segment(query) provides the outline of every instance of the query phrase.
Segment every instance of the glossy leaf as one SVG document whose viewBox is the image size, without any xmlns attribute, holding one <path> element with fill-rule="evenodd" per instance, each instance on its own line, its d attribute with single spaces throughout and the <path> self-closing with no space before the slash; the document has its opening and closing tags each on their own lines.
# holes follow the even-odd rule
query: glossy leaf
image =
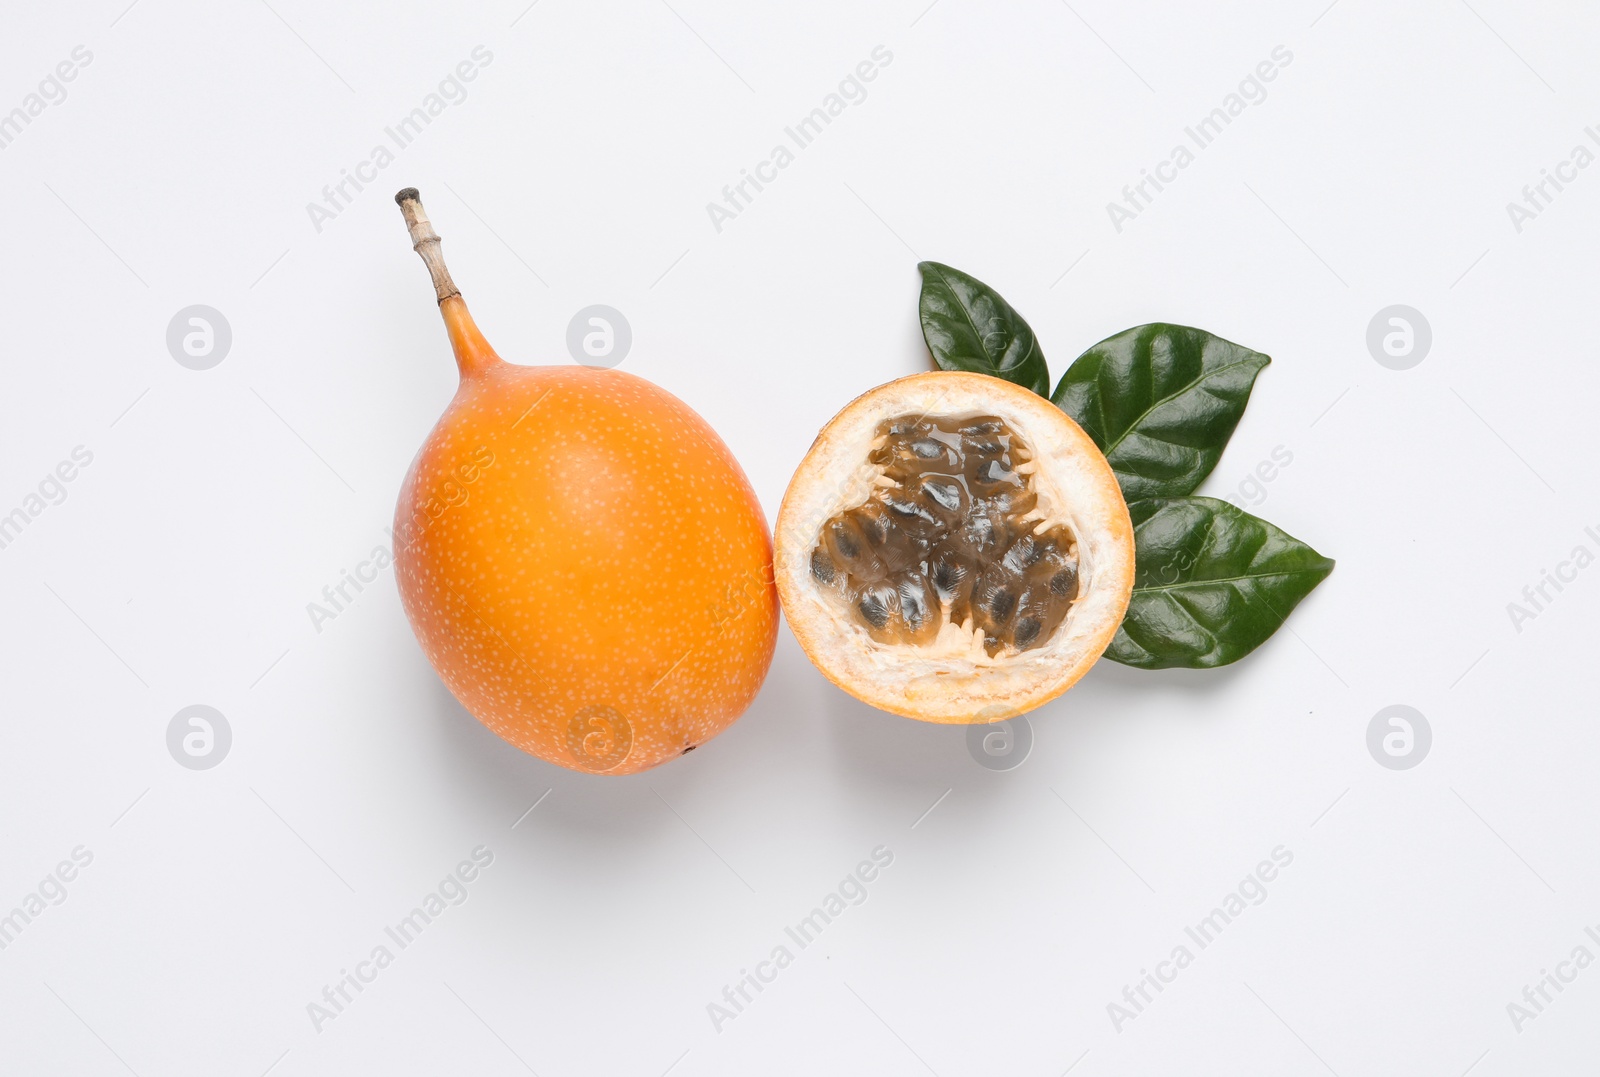
<svg viewBox="0 0 1600 1077">
<path fill-rule="evenodd" d="M 1037 339 L 1025 320 L 993 289 L 961 271 L 926 260 L 918 265 L 923 280 L 919 304 L 921 325 L 928 348 L 940 369 L 981 373 L 1005 379 L 1044 396 L 1049 394 L 1049 372 Z"/>
<path fill-rule="evenodd" d="M 1278 629 L 1296 605 L 1332 571 L 1335 562 L 1271 524 L 1220 500 L 1204 497 L 1141 500 L 1130 505 L 1136 540 L 1136 579 L 1129 610 L 1105 656 L 1141 668 L 1209 668 L 1234 662 L 1260 645 Z"/>
<path fill-rule="evenodd" d="M 1107 456 L 1127 500 L 1192 494 L 1214 467 L 1242 415 L 1257 375 L 1270 361 L 1269 357 L 1198 329 L 1153 322 L 1126 330 L 1091 347 L 1070 366 L 1051 398 L 1089 433 Z"/>
</svg>

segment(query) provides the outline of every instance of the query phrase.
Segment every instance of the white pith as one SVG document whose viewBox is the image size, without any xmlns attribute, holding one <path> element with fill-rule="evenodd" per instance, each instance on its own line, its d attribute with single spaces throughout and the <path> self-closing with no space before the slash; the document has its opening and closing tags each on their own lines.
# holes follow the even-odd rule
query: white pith
<svg viewBox="0 0 1600 1077">
<path fill-rule="evenodd" d="M 937 372 L 900 379 L 856 400 L 829 423 L 794 479 L 779 514 L 775 570 L 791 626 L 814 661 L 838 684 L 874 705 L 913 717 L 944 722 L 996 722 L 1025 711 L 1062 692 L 1101 654 L 1125 611 L 1133 573 L 1131 524 L 1109 465 L 1084 432 L 1048 401 L 1024 389 L 983 375 Z M 991 414 L 1004 422 L 1033 455 L 1016 470 L 1029 476 L 1038 502 L 1025 518 L 1039 531 L 1064 524 L 1076 538 L 1080 592 L 1062 623 L 1048 641 L 1026 652 L 1008 647 L 990 658 L 976 629 L 946 622 L 935 640 L 925 645 L 879 643 L 843 603 L 830 600 L 810 574 L 810 556 L 827 519 L 866 502 L 874 489 L 888 481 L 868 459 L 884 419 L 923 415 L 952 419 Z"/>
</svg>

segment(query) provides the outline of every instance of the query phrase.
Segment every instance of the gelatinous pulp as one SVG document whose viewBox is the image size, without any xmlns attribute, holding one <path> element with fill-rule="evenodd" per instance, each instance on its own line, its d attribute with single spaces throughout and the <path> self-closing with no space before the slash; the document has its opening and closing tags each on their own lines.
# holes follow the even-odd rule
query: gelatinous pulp
<svg viewBox="0 0 1600 1077">
<path fill-rule="evenodd" d="M 947 623 L 981 631 L 986 652 L 992 657 L 1005 650 L 1026 651 L 1047 642 L 1065 618 L 1079 590 L 1076 538 L 1064 524 L 1039 529 L 1029 447 L 1000 419 L 990 416 L 958 418 L 906 416 L 882 422 L 868 459 L 882 477 L 866 502 L 826 521 L 811 555 L 811 574 L 879 643 L 920 645 L 933 641 Z"/>
</svg>

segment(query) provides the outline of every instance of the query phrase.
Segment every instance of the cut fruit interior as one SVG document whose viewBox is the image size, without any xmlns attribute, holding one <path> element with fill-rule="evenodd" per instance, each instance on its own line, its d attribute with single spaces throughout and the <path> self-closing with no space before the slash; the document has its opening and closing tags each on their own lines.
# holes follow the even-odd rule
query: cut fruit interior
<svg viewBox="0 0 1600 1077">
<path fill-rule="evenodd" d="M 959 372 L 932 372 L 898 380 L 857 398 L 825 427 L 792 481 L 778 516 L 775 572 L 787 619 L 808 656 L 834 682 L 871 705 L 916 719 L 957 723 L 998 721 L 1031 710 L 1069 688 L 1104 651 L 1125 613 L 1134 579 L 1133 533 L 1126 506 L 1107 460 L 1080 427 L 1047 400 L 995 377 Z"/>
<path fill-rule="evenodd" d="M 878 643 L 927 645 L 936 641 L 944 624 L 960 626 L 966 638 L 979 631 L 988 657 L 1032 649 L 1049 641 L 1059 627 L 1078 592 L 1076 542 L 1069 526 L 1044 518 L 1030 477 L 1037 466 L 1031 448 L 998 417 L 904 416 L 882 421 L 867 460 L 880 470 L 868 501 L 829 518 L 810 557 L 813 579 L 846 607 Z"/>
</svg>

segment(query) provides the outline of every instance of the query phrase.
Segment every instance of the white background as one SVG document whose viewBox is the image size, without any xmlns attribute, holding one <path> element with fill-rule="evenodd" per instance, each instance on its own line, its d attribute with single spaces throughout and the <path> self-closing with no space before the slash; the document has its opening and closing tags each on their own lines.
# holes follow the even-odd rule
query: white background
<svg viewBox="0 0 1600 1077">
<path fill-rule="evenodd" d="M 1588 1074 L 1600 1045 L 1600 969 L 1588 970 L 1519 1032 L 1506 1007 L 1600 925 L 1600 739 L 1593 692 L 1600 568 L 1587 568 L 1519 631 L 1506 607 L 1600 528 L 1593 463 L 1599 168 L 1586 170 L 1518 233 L 1505 208 L 1600 123 L 1595 16 L 1568 4 L 1472 0 L 1144 3 L 957 0 L 766 5 L 701 0 L 516 0 L 479 4 L 114 1 L 7 6 L 0 46 L 0 111 L 9 111 L 80 44 L 93 61 L 0 155 L 4 385 L 0 398 L 0 515 L 15 508 L 80 444 L 94 460 L 0 555 L 4 716 L 0 731 L 0 913 L 81 844 L 94 860 L 0 955 L 0 1069 L 9 1074 L 765 1074 Z M 1279 446 L 1293 455 L 1254 510 L 1339 561 L 1337 570 L 1263 649 L 1226 671 L 1149 673 L 1106 664 L 1034 716 L 1032 756 L 1003 774 L 975 763 L 962 732 L 876 713 L 827 684 L 783 629 L 769 681 L 746 717 L 694 755 L 630 779 L 583 777 L 518 753 L 481 728 L 442 689 L 407 628 L 389 573 L 318 633 L 306 607 L 381 542 L 403 472 L 456 379 L 429 288 L 390 196 L 418 185 L 482 329 L 513 361 L 566 364 L 566 322 L 591 302 L 623 310 L 635 337 L 623 368 L 668 387 L 713 423 L 746 467 L 770 518 L 813 435 L 850 397 L 926 365 L 915 315 L 918 257 L 950 262 L 994 284 L 1036 328 L 1056 376 L 1091 342 L 1146 320 L 1196 324 L 1275 357 L 1206 492 L 1227 497 Z M 318 1033 L 307 1007 L 478 844 L 495 859 L 454 907 Z M 895 859 L 854 906 L 720 1032 L 706 1009 L 879 844 Z M 705 210 L 879 44 L 894 56 L 869 90 L 719 234 Z M 1105 209 L 1280 44 L 1294 57 L 1254 105 L 1119 234 Z M 1294 863 L 1142 1013 L 1118 1029 L 1106 1008 L 1280 844 Z M 373 184 L 318 232 L 306 210 L 480 44 L 494 60 Z M 1433 325 L 1433 350 L 1413 370 L 1386 370 L 1367 352 L 1367 322 L 1393 303 L 1414 305 Z M 215 770 L 180 768 L 165 746 L 168 720 L 195 702 L 225 713 L 234 744 Z M 1380 767 L 1365 744 L 1369 719 L 1396 702 L 1426 715 L 1434 745 L 1414 770 Z M 222 311 L 234 343 L 214 370 L 185 370 L 167 352 L 167 323 L 191 303 Z"/>
</svg>

